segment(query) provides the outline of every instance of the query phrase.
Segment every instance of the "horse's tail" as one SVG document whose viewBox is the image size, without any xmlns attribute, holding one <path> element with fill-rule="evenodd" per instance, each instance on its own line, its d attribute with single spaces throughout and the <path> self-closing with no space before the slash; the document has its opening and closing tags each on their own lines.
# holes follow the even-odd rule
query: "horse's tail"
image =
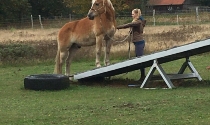
<svg viewBox="0 0 210 125">
<path fill-rule="evenodd" d="M 58 48 L 55 60 L 55 64 L 54 73 L 56 74 L 60 74 L 60 67 L 61 69 L 60 64 L 60 51 L 59 46 Z"/>
</svg>

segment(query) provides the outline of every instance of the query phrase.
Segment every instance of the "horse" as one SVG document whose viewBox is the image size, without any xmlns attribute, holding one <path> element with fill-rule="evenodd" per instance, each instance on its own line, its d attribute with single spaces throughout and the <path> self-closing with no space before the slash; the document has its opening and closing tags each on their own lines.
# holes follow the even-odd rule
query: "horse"
<svg viewBox="0 0 210 125">
<path fill-rule="evenodd" d="M 96 45 L 95 52 L 96 50 L 96 56 L 95 63 L 96 67 L 101 67 L 100 60 L 101 51 L 103 43 L 105 45 L 104 56 L 104 64 L 105 66 L 110 65 L 110 63 L 109 56 L 112 43 L 112 38 L 114 35 L 116 31 L 115 9 L 114 8 L 110 0 L 92 0 L 92 5 L 86 17 L 82 19 L 66 23 L 59 31 L 58 35 L 57 40 L 58 47 L 55 62 L 55 66 L 54 73 L 57 74 L 62 74 L 62 66 L 65 61 L 66 65 L 65 70 L 65 75 L 70 76 L 70 67 L 73 56 L 75 56 L 75 53 L 80 47 L 85 46 L 91 46 Z"/>
</svg>

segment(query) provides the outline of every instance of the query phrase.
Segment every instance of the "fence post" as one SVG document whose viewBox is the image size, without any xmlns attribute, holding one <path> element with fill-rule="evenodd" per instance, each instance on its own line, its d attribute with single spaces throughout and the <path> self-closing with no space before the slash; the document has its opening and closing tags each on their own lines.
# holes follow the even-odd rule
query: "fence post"
<svg viewBox="0 0 210 125">
<path fill-rule="evenodd" d="M 39 20 L 41 27 L 41 29 L 43 29 L 43 25 L 41 19 L 41 15 L 39 15 Z"/>
<path fill-rule="evenodd" d="M 154 24 L 153 24 L 155 27 L 155 9 L 153 9 L 153 18 Z"/>
<path fill-rule="evenodd" d="M 70 22 L 72 19 L 71 18 L 71 14 L 69 14 L 69 16 Z"/>
<path fill-rule="evenodd" d="M 32 30 L 34 25 L 33 24 L 33 16 L 31 14 L 31 22 L 32 28 Z"/>
<path fill-rule="evenodd" d="M 179 17 L 177 13 L 177 25 L 179 25 Z"/>
<path fill-rule="evenodd" d="M 199 22 L 199 18 L 198 7 L 196 7 L 196 20 L 198 24 Z"/>
</svg>

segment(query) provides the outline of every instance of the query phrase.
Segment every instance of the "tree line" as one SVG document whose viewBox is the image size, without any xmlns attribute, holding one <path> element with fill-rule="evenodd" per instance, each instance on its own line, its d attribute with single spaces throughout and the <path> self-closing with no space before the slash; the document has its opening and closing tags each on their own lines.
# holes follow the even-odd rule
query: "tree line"
<svg viewBox="0 0 210 125">
<path fill-rule="evenodd" d="M 20 19 L 26 17 L 30 17 L 32 14 L 35 18 L 39 15 L 46 18 L 50 18 L 56 16 L 73 14 L 77 14 L 83 16 L 85 16 L 90 8 L 92 0 L 1 0 L 0 3 L 0 21 L 3 21 L 7 19 L 22 20 Z M 147 0 L 111 0 L 116 10 L 116 12 L 122 13 L 123 12 L 130 11 L 131 8 L 142 8 L 144 7 Z"/>
<path fill-rule="evenodd" d="M 34 17 L 38 17 L 38 15 L 41 15 L 42 17 L 49 18 L 56 16 L 66 15 L 73 14 L 84 16 L 86 15 L 91 6 L 91 1 L 93 0 L 1 0 L 0 3 L 0 21 L 10 21 L 6 19 L 14 19 L 11 21 L 21 21 L 22 18 L 26 17 L 30 17 L 30 15 L 33 15 Z M 114 7 L 116 11 L 116 14 L 128 13 L 134 8 L 140 8 L 143 12 L 144 10 L 148 0 L 111 0 Z M 210 1 L 208 0 L 193 0 L 196 2 L 200 3 L 201 5 L 210 6 Z"/>
</svg>

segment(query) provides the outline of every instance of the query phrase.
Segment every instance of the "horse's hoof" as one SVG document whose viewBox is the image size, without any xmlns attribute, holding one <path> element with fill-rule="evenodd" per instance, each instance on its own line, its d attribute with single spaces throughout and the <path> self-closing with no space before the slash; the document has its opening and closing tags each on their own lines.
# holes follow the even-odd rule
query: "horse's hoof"
<svg viewBox="0 0 210 125">
<path fill-rule="evenodd" d="M 73 81 L 73 77 L 75 77 L 73 75 L 65 74 L 68 78 L 69 76 L 69 80 L 72 81 Z"/>
<path fill-rule="evenodd" d="M 69 80 L 72 81 L 73 81 L 74 76 L 73 75 L 69 75 Z"/>
<path fill-rule="evenodd" d="M 96 63 L 96 67 L 99 68 L 101 67 L 101 64 L 100 63 Z"/>
<path fill-rule="evenodd" d="M 98 68 L 99 68 L 102 66 L 100 65 L 95 66 Z"/>
<path fill-rule="evenodd" d="M 112 63 L 106 63 L 106 66 L 110 65 Z"/>
</svg>

